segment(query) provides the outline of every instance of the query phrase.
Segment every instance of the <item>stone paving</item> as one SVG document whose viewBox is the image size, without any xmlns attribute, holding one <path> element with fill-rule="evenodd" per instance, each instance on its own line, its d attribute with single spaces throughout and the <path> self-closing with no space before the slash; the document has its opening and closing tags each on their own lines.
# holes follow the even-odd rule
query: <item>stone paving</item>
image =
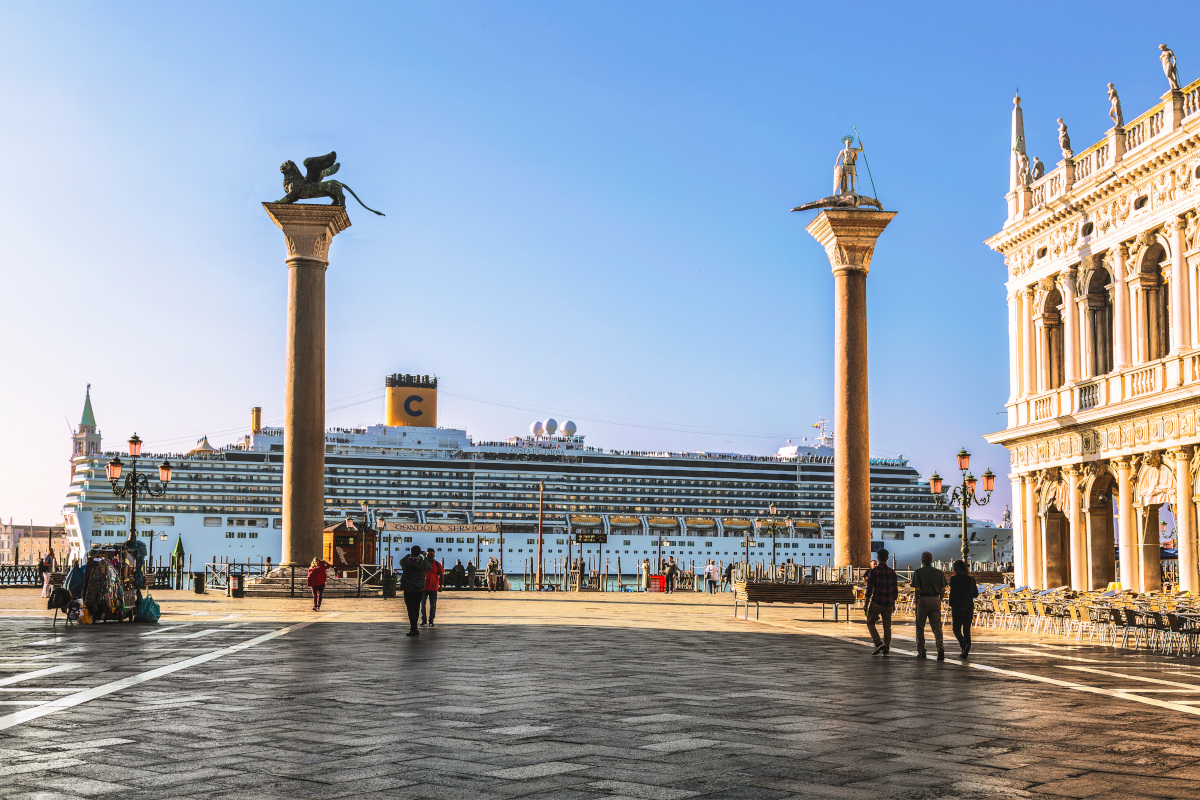
<svg viewBox="0 0 1200 800">
<path fill-rule="evenodd" d="M 161 625 L 106 625 L 52 629 L 35 592 L 0 592 L 0 798 L 513 798 L 845 798 L 1200 797 L 1200 667 L 1191 660 L 1132 653 L 1051 637 L 982 633 L 969 665 L 912 658 L 911 626 L 902 626 L 891 657 L 870 657 L 863 624 L 827 621 L 814 609 L 767 606 L 759 622 L 732 618 L 729 596 L 443 594 L 437 627 L 405 639 L 399 601 L 338 600 L 316 615 L 299 600 L 236 600 L 179 593 L 159 594 L 165 612 Z"/>
</svg>

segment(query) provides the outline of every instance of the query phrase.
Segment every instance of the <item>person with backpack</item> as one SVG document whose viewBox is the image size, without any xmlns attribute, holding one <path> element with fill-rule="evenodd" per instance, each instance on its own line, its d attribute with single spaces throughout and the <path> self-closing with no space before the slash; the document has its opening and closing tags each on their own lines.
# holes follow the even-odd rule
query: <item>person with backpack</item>
<svg viewBox="0 0 1200 800">
<path fill-rule="evenodd" d="M 425 581 L 420 610 L 421 626 L 433 627 L 438 595 L 445 570 L 443 565 L 436 560 L 433 548 L 429 548 L 427 552 L 427 559 L 429 566 L 425 574 Z"/>
<path fill-rule="evenodd" d="M 312 593 L 314 611 L 319 611 L 327 581 L 327 571 L 330 565 L 322 559 L 314 557 L 307 572 L 307 583 Z"/>
<path fill-rule="evenodd" d="M 419 545 L 413 545 L 410 553 L 401 559 L 400 564 L 402 570 L 401 587 L 410 624 L 410 629 L 406 636 L 419 636 L 418 625 L 418 616 L 425 587 L 426 573 L 431 566 L 423 555 Z"/>
</svg>

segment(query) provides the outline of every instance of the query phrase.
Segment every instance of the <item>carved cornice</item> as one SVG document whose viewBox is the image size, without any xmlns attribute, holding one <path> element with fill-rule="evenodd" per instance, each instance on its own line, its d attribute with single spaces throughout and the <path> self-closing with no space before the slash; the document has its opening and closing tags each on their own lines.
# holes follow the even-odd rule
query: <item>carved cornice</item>
<svg viewBox="0 0 1200 800">
<path fill-rule="evenodd" d="M 293 264 L 314 261 L 327 266 L 329 249 L 333 237 L 351 225 L 348 215 L 344 206 L 299 204 L 263 203 L 264 207 L 273 221 L 284 233 L 288 254 L 288 263 Z"/>
<path fill-rule="evenodd" d="M 1091 424 L 1075 426 L 1052 433 L 1034 436 L 1004 444 L 1009 450 L 1013 472 L 1020 473 L 1052 467 L 1068 467 L 1106 459 L 1116 464 L 1127 461 L 1135 474 L 1143 461 L 1156 462 L 1160 457 L 1157 452 L 1170 448 L 1187 448 L 1200 443 L 1200 398 L 1192 398 L 1172 406 L 1136 414 L 1129 414 Z"/>
<path fill-rule="evenodd" d="M 849 210 L 823 209 L 805 228 L 824 248 L 834 273 L 845 271 L 868 271 L 878 237 L 897 213 L 869 210 Z"/>
</svg>

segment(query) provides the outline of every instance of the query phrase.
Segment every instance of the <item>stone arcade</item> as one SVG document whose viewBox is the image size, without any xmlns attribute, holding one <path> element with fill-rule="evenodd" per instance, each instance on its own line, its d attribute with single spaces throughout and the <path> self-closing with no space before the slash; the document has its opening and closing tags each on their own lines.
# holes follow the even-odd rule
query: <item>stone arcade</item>
<svg viewBox="0 0 1200 800">
<path fill-rule="evenodd" d="M 1180 89 L 1172 87 L 1152 109 L 1123 125 L 1115 90 L 1109 84 L 1111 116 L 1115 124 L 1101 141 L 1073 153 L 1066 143 L 1056 169 L 1037 179 L 1029 174 L 1020 97 L 1014 99 L 1008 219 L 1002 231 L 986 243 L 1004 255 L 1008 271 L 1010 382 L 1007 429 L 986 438 L 1009 448 L 1012 467 L 1014 558 L 1017 585 L 1097 589 L 1117 579 L 1116 562 L 1123 588 L 1143 591 L 1160 590 L 1159 513 L 1166 506 L 1177 519 L 1180 589 L 1197 592 L 1196 490 L 1200 456 L 1200 235 L 1200 80 Z M 1106 111 L 1098 98 L 1097 116 Z"/>
</svg>

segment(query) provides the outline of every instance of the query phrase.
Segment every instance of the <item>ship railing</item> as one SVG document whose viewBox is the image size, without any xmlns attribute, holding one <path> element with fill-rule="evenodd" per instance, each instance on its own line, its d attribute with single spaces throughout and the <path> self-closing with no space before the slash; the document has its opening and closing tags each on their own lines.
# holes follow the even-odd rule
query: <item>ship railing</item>
<svg viewBox="0 0 1200 800">
<path fill-rule="evenodd" d="M 43 580 L 38 565 L 24 565 L 10 564 L 8 565 L 0 565 L 0 586 L 42 586 Z"/>
<path fill-rule="evenodd" d="M 818 583 L 861 583 L 867 570 L 863 568 L 847 567 L 839 567 L 790 563 L 777 564 L 773 567 L 769 562 L 748 562 L 742 561 L 734 565 L 734 582 L 795 584 Z"/>
</svg>

